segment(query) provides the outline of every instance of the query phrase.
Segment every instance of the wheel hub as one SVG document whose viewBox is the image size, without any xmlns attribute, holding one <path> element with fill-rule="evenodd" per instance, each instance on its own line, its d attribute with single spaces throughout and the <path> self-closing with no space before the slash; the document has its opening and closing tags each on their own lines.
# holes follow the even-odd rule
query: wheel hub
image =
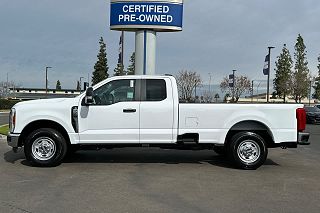
<svg viewBox="0 0 320 213">
<path fill-rule="evenodd" d="M 256 161 L 260 156 L 260 148 L 258 144 L 255 141 L 251 140 L 245 140 L 240 143 L 238 147 L 237 153 L 240 159 L 245 163 L 252 163 Z"/>
<path fill-rule="evenodd" d="M 48 160 L 51 158 L 52 158 L 56 151 L 56 147 L 55 143 L 51 138 L 47 137 L 40 137 L 35 140 L 32 145 L 32 153 L 33 155 L 36 159 L 44 161 L 44 160 Z"/>
</svg>

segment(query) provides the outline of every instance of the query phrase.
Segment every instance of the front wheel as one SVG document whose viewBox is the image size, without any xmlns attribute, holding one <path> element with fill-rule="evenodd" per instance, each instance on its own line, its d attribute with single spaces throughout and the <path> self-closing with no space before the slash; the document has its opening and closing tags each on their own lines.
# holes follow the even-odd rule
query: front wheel
<svg viewBox="0 0 320 213">
<path fill-rule="evenodd" d="M 66 154 L 67 150 L 67 144 L 65 139 L 61 133 L 54 129 L 48 128 L 42 128 L 34 131 L 30 134 L 28 136 L 25 143 L 24 148 L 25 155 L 27 160 L 31 162 L 35 166 L 55 166 L 60 164 Z"/>
<path fill-rule="evenodd" d="M 268 150 L 265 142 L 263 138 L 259 135 L 255 133 L 249 132 L 241 132 L 234 135 L 231 140 L 229 152 L 229 155 L 231 159 L 236 165 L 238 168 L 250 170 L 248 169 L 256 169 L 260 167 L 266 160 L 268 154 Z"/>
</svg>

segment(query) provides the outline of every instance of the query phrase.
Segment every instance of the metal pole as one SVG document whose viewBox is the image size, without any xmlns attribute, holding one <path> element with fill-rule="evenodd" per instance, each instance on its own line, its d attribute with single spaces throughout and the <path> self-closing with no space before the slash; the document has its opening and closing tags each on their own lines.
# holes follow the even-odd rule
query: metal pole
<svg viewBox="0 0 320 213">
<path fill-rule="evenodd" d="M 7 98 L 9 95 L 9 91 L 8 86 L 9 88 L 9 84 L 8 71 L 7 74 L 7 78 L 6 87 L 5 94 Z"/>
<path fill-rule="evenodd" d="M 121 41 L 122 39 L 121 44 L 122 44 L 121 49 L 122 50 L 121 57 L 121 63 L 123 68 L 124 66 L 124 31 L 122 31 L 121 36 Z"/>
<path fill-rule="evenodd" d="M 258 103 L 259 95 L 259 88 L 261 83 L 260 81 L 257 87 L 257 101 Z"/>
<path fill-rule="evenodd" d="M 268 73 L 267 88 L 267 103 L 269 103 L 269 92 L 270 88 L 268 87 L 270 87 L 269 83 L 270 79 L 270 72 L 271 68 L 270 70 L 271 66 L 270 68 L 271 62 L 271 49 L 276 48 L 274 47 L 268 47 L 269 54 L 268 67 Z"/>
<path fill-rule="evenodd" d="M 232 99 L 234 103 L 235 99 L 235 83 L 236 85 L 235 80 L 235 74 L 236 70 L 233 70 L 233 98 Z"/>
<path fill-rule="evenodd" d="M 154 75 L 155 73 L 156 48 L 156 33 L 155 31 L 145 30 L 141 30 L 136 32 L 135 37 L 135 74 L 138 75 Z"/>
<path fill-rule="evenodd" d="M 253 102 L 253 98 L 254 84 L 254 80 L 252 80 L 252 89 L 251 94 L 252 98 L 251 96 L 251 102 Z"/>
<path fill-rule="evenodd" d="M 312 90 L 311 92 L 312 88 L 312 81 L 310 81 L 310 85 L 309 96 L 309 106 L 311 106 L 311 94 Z"/>
<path fill-rule="evenodd" d="M 211 96 L 211 73 L 209 73 L 209 93 Z"/>
<path fill-rule="evenodd" d="M 48 66 L 46 68 L 46 85 L 45 92 L 46 90 L 46 95 L 47 97 L 48 89 L 48 69 L 51 68 L 53 68 Z"/>
</svg>

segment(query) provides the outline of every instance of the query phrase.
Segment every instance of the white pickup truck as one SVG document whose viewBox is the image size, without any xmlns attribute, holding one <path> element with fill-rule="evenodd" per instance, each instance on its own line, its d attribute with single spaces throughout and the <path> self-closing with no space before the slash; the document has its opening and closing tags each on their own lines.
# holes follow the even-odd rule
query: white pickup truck
<svg viewBox="0 0 320 213">
<path fill-rule="evenodd" d="M 296 148 L 298 144 L 308 144 L 309 134 L 304 132 L 306 125 L 306 114 L 302 105 L 291 104 L 179 104 L 179 95 L 175 78 L 171 76 L 123 76 L 109 78 L 92 87 L 88 88 L 86 92 L 74 98 L 37 100 L 18 103 L 11 109 L 10 118 L 10 131 L 7 141 L 14 151 L 23 146 L 26 158 L 35 166 L 51 166 L 58 165 L 68 153 L 80 148 L 84 149 L 89 147 L 102 148 L 139 147 L 157 147 L 169 149 L 179 149 L 192 150 L 211 149 L 220 154 L 227 154 L 237 167 L 245 169 L 256 169 L 264 163 L 267 157 L 268 149 L 277 147 L 288 148 Z"/>
</svg>

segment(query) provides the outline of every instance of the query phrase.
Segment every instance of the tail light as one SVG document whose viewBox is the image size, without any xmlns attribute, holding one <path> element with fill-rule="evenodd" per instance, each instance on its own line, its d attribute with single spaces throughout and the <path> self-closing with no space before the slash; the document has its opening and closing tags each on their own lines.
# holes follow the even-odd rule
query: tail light
<svg viewBox="0 0 320 213">
<path fill-rule="evenodd" d="M 297 126 L 298 133 L 299 132 L 303 132 L 306 128 L 306 112 L 304 108 L 299 108 L 297 109 L 296 110 Z"/>
</svg>

